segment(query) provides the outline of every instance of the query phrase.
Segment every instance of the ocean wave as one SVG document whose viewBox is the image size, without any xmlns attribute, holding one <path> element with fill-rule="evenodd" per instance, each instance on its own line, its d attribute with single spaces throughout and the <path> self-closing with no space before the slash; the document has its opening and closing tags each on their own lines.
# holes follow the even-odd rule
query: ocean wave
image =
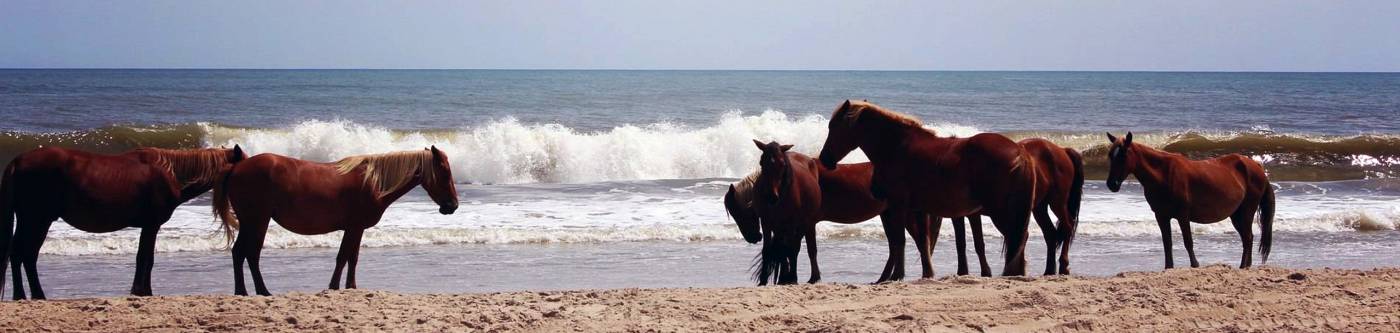
<svg viewBox="0 0 1400 333">
<path fill-rule="evenodd" d="M 639 194 L 603 193 L 576 198 L 555 198 L 493 202 L 466 201 L 454 216 L 437 214 L 434 203 L 414 200 L 393 205 L 376 227 L 365 231 L 364 247 L 385 247 L 453 244 L 543 244 L 566 243 L 743 241 L 739 232 L 725 214 L 716 189 L 707 184 L 693 193 Z M 1400 229 L 1400 203 L 1390 197 L 1370 194 L 1320 194 L 1300 189 L 1287 189 L 1280 193 L 1275 230 L 1282 233 L 1317 234 L 1384 231 Z M 1086 193 L 1078 238 L 1130 238 L 1154 241 L 1159 234 L 1158 227 L 1140 193 L 1110 193 L 1096 189 Z M 159 234 L 158 252 L 224 251 L 225 240 L 203 204 L 181 206 Z M 131 229 L 105 234 L 84 233 L 60 223 L 55 225 L 42 252 L 62 255 L 135 254 L 139 230 Z M 264 245 L 273 249 L 337 247 L 340 241 L 340 232 L 309 237 L 288 232 L 273 224 Z M 824 223 L 817 228 L 821 239 L 882 239 L 884 234 L 878 218 L 852 226 Z M 1192 232 L 1203 235 L 1235 235 L 1234 229 L 1227 220 L 1214 224 L 1192 224 Z M 1000 237 L 989 219 L 983 219 L 985 231 L 992 237 Z M 1029 227 L 1033 239 L 1041 236 L 1034 222 Z M 951 228 L 943 227 L 942 238 L 951 240 Z"/>
<path fill-rule="evenodd" d="M 754 170 L 759 152 L 749 143 L 751 139 L 775 140 L 796 145 L 798 152 L 816 155 L 825 139 L 827 119 L 821 115 L 791 116 L 780 111 L 770 110 L 755 114 L 727 112 L 712 126 L 700 127 L 663 123 L 618 126 L 604 131 L 582 131 L 557 124 L 527 124 L 508 118 L 460 129 L 404 131 L 341 120 L 308 120 L 277 128 L 245 128 L 206 123 L 158 126 L 112 126 L 90 130 L 56 133 L 0 132 L 0 158 L 7 160 L 24 151 L 46 145 L 73 147 L 99 152 L 114 153 L 145 146 L 177 148 L 242 145 L 250 153 L 275 153 L 316 161 L 332 161 L 351 155 L 414 149 L 435 145 L 449 154 L 457 180 L 464 183 L 503 184 L 536 183 L 583 183 L 603 181 L 737 177 Z M 1275 181 L 1319 181 L 1400 177 L 1400 135 L 1376 134 L 1333 136 L 1275 133 L 1263 127 L 1243 132 L 1219 132 L 1199 131 L 1134 133 L 1137 142 L 1198 159 L 1239 152 L 1263 163 Z M 1004 133 L 1016 140 L 1040 136 L 1084 152 L 1087 177 L 1100 180 L 1106 175 L 1106 141 L 1100 132 L 1016 131 Z M 968 124 L 936 123 L 927 126 L 943 135 L 970 136 L 983 130 Z M 858 150 L 844 162 L 862 162 L 866 158 Z"/>
</svg>

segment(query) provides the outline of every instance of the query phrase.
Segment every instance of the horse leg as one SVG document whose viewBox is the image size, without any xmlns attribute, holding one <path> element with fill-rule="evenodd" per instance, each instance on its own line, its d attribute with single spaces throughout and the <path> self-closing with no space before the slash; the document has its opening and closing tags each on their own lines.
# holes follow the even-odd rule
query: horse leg
<svg viewBox="0 0 1400 333">
<path fill-rule="evenodd" d="M 952 219 L 955 235 L 955 244 L 957 255 L 957 275 L 964 276 L 969 274 L 969 268 L 966 255 L 966 234 L 966 222 L 964 217 L 957 217 Z"/>
<path fill-rule="evenodd" d="M 235 210 L 248 213 L 240 214 L 241 226 L 231 252 L 233 257 L 235 278 L 235 294 L 242 296 L 248 295 L 244 282 L 243 265 L 246 260 L 254 282 L 255 292 L 259 295 L 270 296 L 262 280 L 258 261 L 270 218 L 268 215 L 254 213 L 251 209 Z"/>
<path fill-rule="evenodd" d="M 895 208 L 887 208 L 886 213 L 882 215 L 882 222 L 887 239 L 889 251 L 885 268 L 880 277 L 875 283 L 901 280 L 903 277 L 903 255 L 905 243 L 905 227 L 908 222 L 909 212 L 902 207 Z"/>
<path fill-rule="evenodd" d="M 1034 218 L 1042 232 L 1047 249 L 1047 256 L 1046 267 L 1043 275 L 1048 276 L 1057 275 L 1057 266 L 1056 255 L 1058 251 L 1059 239 L 1057 229 L 1049 216 L 1047 206 L 1042 205 L 1034 208 Z"/>
<path fill-rule="evenodd" d="M 26 293 L 24 290 L 23 265 L 26 260 L 26 251 L 31 241 L 29 238 L 28 225 L 34 222 L 21 219 L 16 230 L 15 230 L 13 239 L 10 245 L 8 256 L 12 272 L 12 287 L 13 291 L 12 296 L 13 300 L 22 300 L 26 298 Z"/>
<path fill-rule="evenodd" d="M 821 276 L 817 258 L 817 247 L 815 226 L 816 228 L 816 222 L 812 222 L 807 229 L 805 237 L 809 260 L 811 267 L 811 274 L 808 283 L 813 284 L 820 282 Z"/>
<path fill-rule="evenodd" d="M 930 278 L 934 275 L 931 263 L 928 259 L 931 253 L 929 243 L 930 222 L 926 214 L 918 213 L 911 218 L 911 222 L 907 228 L 915 243 L 916 249 L 919 254 L 923 278 Z"/>
<path fill-rule="evenodd" d="M 922 265 L 926 269 L 922 278 L 933 278 L 934 274 L 933 265 L 931 261 L 931 257 L 935 250 L 938 238 L 941 228 L 941 219 L 935 218 L 930 215 L 924 214 L 920 214 L 919 218 L 927 227 L 925 228 L 926 236 L 925 242 L 927 247 L 926 254 L 921 256 Z"/>
<path fill-rule="evenodd" d="M 1163 216 L 1158 215 L 1157 218 L 1162 238 L 1162 242 L 1165 258 L 1165 268 L 1170 269 L 1174 268 L 1171 242 L 1170 223 L 1171 217 Z"/>
<path fill-rule="evenodd" d="M 347 231 L 346 240 L 350 241 L 354 244 L 350 247 L 351 253 L 348 259 L 348 266 L 346 274 L 346 280 L 345 287 L 348 289 L 357 289 L 356 278 L 356 268 L 358 260 L 358 255 L 360 250 L 360 246 L 363 234 L 363 229 L 359 230 L 354 230 L 352 238 L 350 235 L 351 231 Z"/>
<path fill-rule="evenodd" d="M 1256 211 L 1257 205 L 1249 205 L 1236 211 L 1231 217 L 1231 221 L 1242 241 L 1243 251 L 1240 268 L 1247 268 L 1252 266 L 1252 255 L 1251 250 L 1253 246 L 1253 230 L 1252 226 Z"/>
<path fill-rule="evenodd" d="M 1068 208 L 1062 205 L 1052 207 L 1052 212 L 1058 217 L 1056 228 L 1057 229 L 1060 243 L 1059 274 L 1066 275 L 1070 275 L 1069 264 L 1069 250 L 1075 234 L 1077 226 L 1077 217 L 1071 217 L 1068 213 Z"/>
<path fill-rule="evenodd" d="M 1026 266 L 1025 249 L 1028 238 L 1028 226 L 1032 213 L 1033 204 L 1030 191 L 1017 191 L 1013 190 L 1004 197 L 1005 205 L 996 211 L 992 221 L 1004 235 L 1003 240 L 1005 246 L 1003 276 L 1026 276 Z"/>
<path fill-rule="evenodd" d="M 1191 266 L 1193 268 L 1199 267 L 1197 259 L 1194 253 L 1194 249 L 1192 236 L 1189 219 L 1185 218 L 1177 218 L 1179 228 L 1183 238 L 1183 242 L 1189 257 Z"/>
<path fill-rule="evenodd" d="M 262 296 L 271 296 L 271 293 L 267 289 L 260 271 L 260 254 L 263 247 L 268 225 L 268 221 L 265 219 L 251 229 L 248 225 L 244 225 L 240 235 L 245 232 L 249 232 L 250 239 L 246 245 L 248 249 L 246 256 L 256 293 Z"/>
<path fill-rule="evenodd" d="M 970 224 L 971 235 L 973 239 L 975 253 L 978 257 L 980 266 L 980 275 L 984 277 L 991 277 L 992 275 L 991 270 L 986 259 L 984 238 L 983 233 L 981 216 L 975 214 L 968 217 Z"/>
<path fill-rule="evenodd" d="M 25 252 L 25 263 L 24 261 L 25 274 L 29 283 L 30 293 L 31 298 L 37 300 L 46 299 L 38 277 L 38 272 L 36 268 L 37 258 L 41 248 L 46 238 L 49 229 L 53 222 L 53 220 L 31 224 L 33 227 L 29 229 L 27 234 L 22 236 L 32 241 L 26 243 L 28 248 L 21 250 Z"/>
<path fill-rule="evenodd" d="M 137 296 L 151 296 L 153 292 L 151 286 L 151 274 L 153 267 L 153 259 L 156 237 L 159 230 L 159 226 L 150 226 L 142 228 L 138 248 L 135 276 L 131 290 L 131 294 Z"/>
</svg>

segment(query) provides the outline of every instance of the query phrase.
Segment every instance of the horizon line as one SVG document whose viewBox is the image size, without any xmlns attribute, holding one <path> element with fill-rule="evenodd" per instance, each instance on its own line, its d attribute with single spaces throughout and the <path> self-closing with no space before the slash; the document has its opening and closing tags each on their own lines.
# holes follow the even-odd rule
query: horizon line
<svg viewBox="0 0 1400 333">
<path fill-rule="evenodd" d="M 685 68 L 391 68 L 369 67 L 327 67 L 323 68 L 309 67 L 302 68 L 292 67 L 0 67 L 0 70 L 293 70 L 346 70 L 389 71 L 394 70 L 417 71 L 457 71 L 461 70 L 484 71 L 663 71 L 721 71 L 744 72 L 916 72 L 1065 72 L 1104 73 L 1349 73 L 1392 74 L 1400 72 L 1380 70 L 1370 71 L 1340 70 L 1232 70 L 1210 69 L 782 69 L 778 68 L 772 69 L 745 68 L 729 69 Z"/>
</svg>

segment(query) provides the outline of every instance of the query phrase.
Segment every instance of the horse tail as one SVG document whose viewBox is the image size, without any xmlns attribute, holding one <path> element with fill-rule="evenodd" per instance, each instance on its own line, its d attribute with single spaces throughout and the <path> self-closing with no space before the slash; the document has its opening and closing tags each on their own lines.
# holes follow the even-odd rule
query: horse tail
<svg viewBox="0 0 1400 333">
<path fill-rule="evenodd" d="M 1069 228 L 1069 232 L 1065 235 L 1066 239 L 1072 241 L 1076 233 L 1083 193 L 1084 177 L 1084 168 L 1082 155 L 1074 149 L 1066 148 L 1064 150 L 1071 160 L 1074 167 L 1074 177 L 1070 188 L 1068 206 L 1068 214 L 1072 222 L 1073 222 Z"/>
<path fill-rule="evenodd" d="M 1275 209 L 1275 190 L 1271 184 L 1266 184 L 1266 190 L 1260 203 L 1260 226 L 1262 234 L 1259 252 L 1262 257 L 1262 263 L 1267 263 L 1268 257 L 1271 250 L 1273 222 Z"/>
<path fill-rule="evenodd" d="M 0 296 L 3 296 L 6 269 L 9 265 L 9 258 L 14 230 L 14 214 L 13 199 L 14 175 L 18 159 L 9 163 L 5 169 L 3 174 L 3 178 L 0 178 Z M 16 274 L 19 272 L 12 272 Z"/>
<path fill-rule="evenodd" d="M 226 247 L 230 247 L 234 240 L 235 233 L 239 228 L 239 222 L 231 207 L 227 194 L 228 179 L 232 174 L 234 168 L 229 168 L 229 170 L 221 173 L 217 177 L 213 191 L 213 198 L 212 207 L 214 215 L 220 220 L 222 229 L 226 238 Z"/>
</svg>

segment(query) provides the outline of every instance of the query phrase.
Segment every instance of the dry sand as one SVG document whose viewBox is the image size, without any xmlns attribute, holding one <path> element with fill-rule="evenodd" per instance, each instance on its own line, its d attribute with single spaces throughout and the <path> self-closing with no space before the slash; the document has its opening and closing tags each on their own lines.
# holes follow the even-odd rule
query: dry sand
<svg viewBox="0 0 1400 333">
<path fill-rule="evenodd" d="M 635 289 L 445 295 L 419 295 L 372 291 L 342 291 L 311 294 L 294 293 L 272 297 L 186 296 L 0 302 L 0 330 L 109 331 L 352 331 L 375 330 L 414 331 L 960 331 L 1400 331 L 1400 267 L 1371 270 L 1293 270 L 1270 268 L 1243 270 L 1216 266 L 1148 273 L 1126 273 L 1112 278 L 950 278 L 880 285 L 823 284 L 781 287 L 702 289 Z"/>
</svg>

